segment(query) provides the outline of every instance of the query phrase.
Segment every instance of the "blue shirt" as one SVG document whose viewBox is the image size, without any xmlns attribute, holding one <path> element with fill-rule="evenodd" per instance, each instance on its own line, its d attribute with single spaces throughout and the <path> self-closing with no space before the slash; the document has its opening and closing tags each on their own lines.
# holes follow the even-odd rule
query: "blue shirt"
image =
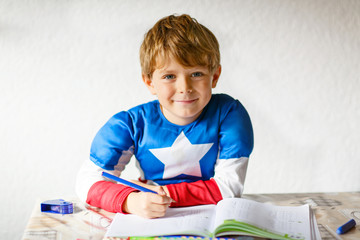
<svg viewBox="0 0 360 240">
<path fill-rule="evenodd" d="M 134 154 L 139 163 L 144 179 L 153 181 L 161 185 L 183 182 L 192 182 L 198 180 L 207 180 L 214 176 L 214 168 L 218 159 L 230 159 L 250 156 L 253 148 L 253 132 L 251 122 L 247 112 L 240 102 L 225 94 L 213 94 L 211 99 L 198 118 L 193 122 L 184 126 L 175 125 L 167 120 L 162 113 L 158 100 L 137 106 L 127 111 L 123 111 L 116 114 L 100 129 L 93 141 L 91 148 L 90 159 L 101 168 L 108 170 L 113 170 L 124 154 Z"/>
</svg>

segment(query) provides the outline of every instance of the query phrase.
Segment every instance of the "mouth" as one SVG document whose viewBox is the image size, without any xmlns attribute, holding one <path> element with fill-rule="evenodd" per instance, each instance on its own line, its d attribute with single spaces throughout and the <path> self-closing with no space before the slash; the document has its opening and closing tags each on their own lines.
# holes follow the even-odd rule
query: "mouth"
<svg viewBox="0 0 360 240">
<path fill-rule="evenodd" d="M 195 102 L 199 99 L 187 99 L 185 100 L 174 100 L 175 103 L 186 104 L 190 104 Z"/>
</svg>

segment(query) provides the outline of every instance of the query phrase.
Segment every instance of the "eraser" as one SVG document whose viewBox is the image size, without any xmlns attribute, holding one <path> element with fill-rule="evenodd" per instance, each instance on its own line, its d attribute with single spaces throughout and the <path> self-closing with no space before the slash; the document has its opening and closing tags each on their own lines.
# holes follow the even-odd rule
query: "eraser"
<svg viewBox="0 0 360 240">
<path fill-rule="evenodd" d="M 55 213 L 60 214 L 69 214 L 73 213 L 73 204 L 70 202 L 66 201 L 62 199 L 58 199 L 54 200 L 48 200 L 41 203 L 41 212 Z"/>
</svg>

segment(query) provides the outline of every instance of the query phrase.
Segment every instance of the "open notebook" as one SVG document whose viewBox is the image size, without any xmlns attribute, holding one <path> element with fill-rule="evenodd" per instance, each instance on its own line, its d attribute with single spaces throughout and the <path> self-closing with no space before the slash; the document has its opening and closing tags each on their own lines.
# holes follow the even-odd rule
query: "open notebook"
<svg viewBox="0 0 360 240">
<path fill-rule="evenodd" d="M 231 198 L 222 200 L 216 205 L 204 205 L 191 207 L 175 208 L 170 208 L 164 217 L 153 219 L 147 219 L 134 215 L 116 214 L 105 236 L 108 237 L 142 237 L 163 236 L 184 235 L 208 237 L 253 236 L 274 239 L 321 239 L 314 216 L 309 205 L 295 206 L 277 206 L 265 203 L 261 203 L 250 200 L 239 198 Z"/>
</svg>

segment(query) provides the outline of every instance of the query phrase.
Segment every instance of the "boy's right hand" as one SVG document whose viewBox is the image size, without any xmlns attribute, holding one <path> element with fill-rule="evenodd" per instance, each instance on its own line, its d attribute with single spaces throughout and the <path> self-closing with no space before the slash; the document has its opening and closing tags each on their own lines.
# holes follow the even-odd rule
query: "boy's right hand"
<svg viewBox="0 0 360 240">
<path fill-rule="evenodd" d="M 164 216 L 171 202 L 171 198 L 167 196 L 162 186 L 158 186 L 157 189 L 152 189 L 159 193 L 157 194 L 146 192 L 134 192 L 130 193 L 124 203 L 123 208 L 125 212 L 138 215 L 147 218 L 155 218 Z"/>
</svg>

